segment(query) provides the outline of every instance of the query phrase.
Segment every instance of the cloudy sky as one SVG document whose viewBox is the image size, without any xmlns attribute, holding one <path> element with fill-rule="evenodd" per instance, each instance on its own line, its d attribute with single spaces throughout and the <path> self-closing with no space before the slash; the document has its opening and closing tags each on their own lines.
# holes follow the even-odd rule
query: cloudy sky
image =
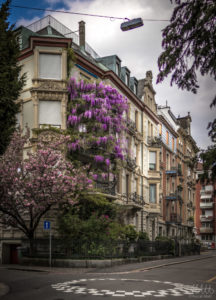
<svg viewBox="0 0 216 300">
<path fill-rule="evenodd" d="M 158 57 L 162 50 L 161 45 L 161 31 L 170 22 L 164 21 L 150 21 L 147 19 L 162 20 L 169 20 L 174 6 L 170 2 L 170 0 L 71 0 L 12 0 L 12 6 L 25 6 L 44 9 L 63 10 L 88 14 L 94 14 L 115 17 L 129 18 L 130 19 L 140 17 L 144 20 L 144 26 L 130 31 L 122 32 L 120 29 L 121 20 L 116 20 L 113 18 L 103 18 L 53 12 L 47 12 L 31 9 L 11 7 L 10 22 L 16 23 L 17 26 L 30 24 L 35 21 L 48 14 L 52 14 L 55 18 L 73 31 L 78 30 L 78 22 L 83 19 L 86 23 L 86 40 L 97 53 L 101 56 L 113 55 L 114 54 L 118 55 L 122 62 L 122 66 L 127 66 L 131 72 L 131 76 L 135 76 L 138 80 L 144 78 L 146 71 L 152 70 L 153 74 L 154 85 L 156 92 L 156 102 L 160 105 L 165 105 L 166 100 L 172 111 L 177 116 L 185 116 L 190 111 L 192 118 L 192 135 L 200 148 L 205 149 L 211 142 L 208 136 L 207 128 L 208 122 L 215 118 L 215 109 L 211 110 L 209 106 L 216 92 L 215 83 L 210 77 L 199 77 L 199 83 L 200 87 L 197 95 L 188 92 L 179 90 L 176 86 L 171 87 L 167 78 L 163 83 L 156 85 L 156 76 L 158 72 L 157 63 Z"/>
</svg>

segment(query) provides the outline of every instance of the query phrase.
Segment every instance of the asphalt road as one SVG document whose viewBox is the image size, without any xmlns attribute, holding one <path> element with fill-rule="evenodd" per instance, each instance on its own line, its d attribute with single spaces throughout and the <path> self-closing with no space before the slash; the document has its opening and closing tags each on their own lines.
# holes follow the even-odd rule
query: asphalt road
<svg viewBox="0 0 216 300">
<path fill-rule="evenodd" d="M 59 269 L 29 268 L 17 270 L 16 266 L 2 266 L 0 269 L 0 281 L 9 286 L 9 293 L 1 297 L 1 300 L 63 300 L 74 299 L 72 300 L 93 299 L 116 299 L 114 297 L 129 299 L 135 299 L 139 298 L 150 299 L 154 299 L 158 298 L 165 299 L 216 299 L 216 253 L 212 253 L 210 258 L 209 254 L 200 256 L 193 256 L 176 259 L 127 265 L 103 269 Z"/>
</svg>

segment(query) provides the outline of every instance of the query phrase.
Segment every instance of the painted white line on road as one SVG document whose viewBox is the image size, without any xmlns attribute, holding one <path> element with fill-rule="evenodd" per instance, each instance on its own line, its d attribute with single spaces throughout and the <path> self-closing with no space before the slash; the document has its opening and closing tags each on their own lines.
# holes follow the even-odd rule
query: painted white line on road
<svg viewBox="0 0 216 300">
<path fill-rule="evenodd" d="M 122 279 L 106 278 L 93 278 L 89 279 L 83 279 L 66 282 L 54 284 L 51 286 L 58 291 L 67 293 L 82 294 L 96 296 L 104 296 L 123 297 L 130 296 L 135 297 L 139 297 L 152 296 L 157 298 L 161 297 L 161 298 L 169 296 L 174 296 L 179 297 L 177 296 L 194 295 L 200 293 L 201 289 L 190 285 L 185 285 L 181 283 L 174 283 L 167 281 L 152 280 L 138 279 L 128 279 L 120 278 Z M 119 290 L 113 291 L 106 289 L 86 288 L 88 287 L 79 286 L 79 282 L 80 283 L 86 282 L 86 285 L 91 282 L 95 282 L 96 285 L 96 281 L 113 281 L 113 280 L 117 281 L 120 280 L 125 282 L 128 287 L 128 282 L 134 281 L 135 282 L 141 282 L 145 283 L 146 282 L 156 284 L 170 285 L 174 288 L 163 289 L 159 290 L 152 290 L 146 291 L 144 286 L 142 285 L 143 290 L 139 291 L 138 290 L 134 291 Z"/>
</svg>

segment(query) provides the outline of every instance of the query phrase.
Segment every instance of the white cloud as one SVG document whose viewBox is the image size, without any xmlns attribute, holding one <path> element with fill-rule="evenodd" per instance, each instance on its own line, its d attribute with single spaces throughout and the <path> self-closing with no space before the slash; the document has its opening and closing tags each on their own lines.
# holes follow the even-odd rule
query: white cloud
<svg viewBox="0 0 216 300">
<path fill-rule="evenodd" d="M 17 27 L 22 26 L 20 25 L 24 26 L 24 27 L 29 25 L 33 23 L 34 22 L 38 21 L 40 19 L 39 17 L 35 17 L 32 19 L 28 19 L 22 18 L 17 21 L 16 24 Z"/>
</svg>

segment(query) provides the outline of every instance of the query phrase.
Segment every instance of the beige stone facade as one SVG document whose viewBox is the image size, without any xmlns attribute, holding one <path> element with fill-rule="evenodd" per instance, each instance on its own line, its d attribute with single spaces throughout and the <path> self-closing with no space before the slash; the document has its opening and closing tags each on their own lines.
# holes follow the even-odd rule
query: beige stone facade
<svg viewBox="0 0 216 300">
<path fill-rule="evenodd" d="M 144 79 L 138 80 L 130 75 L 129 70 L 125 67 L 121 67 L 121 60 L 116 56 L 101 58 L 83 40 L 85 31 L 83 28 L 84 24 L 80 22 L 81 48 L 77 43 L 76 36 L 66 33 L 68 29 L 52 17 L 47 16 L 47 25 L 43 29 L 40 20 L 27 28 L 23 27 L 17 29 L 23 41 L 23 45 L 19 62 L 23 65 L 22 72 L 26 73 L 27 77 L 26 84 L 18 100 L 22 103 L 22 109 L 18 115 L 19 125 L 24 129 L 26 124 L 31 129 L 33 139 L 38 137 L 34 130 L 51 126 L 64 130 L 66 126 L 66 113 L 68 96 L 67 85 L 68 76 L 75 76 L 77 80 L 84 79 L 95 81 L 101 81 L 114 87 L 124 96 L 128 98 L 129 108 L 127 119 L 129 133 L 125 133 L 128 140 L 129 153 L 126 165 L 119 174 L 119 181 L 114 194 L 108 196 L 125 207 L 124 213 L 125 223 L 134 225 L 137 231 L 147 232 L 152 241 L 160 234 L 160 223 L 166 228 L 166 219 L 164 215 L 165 210 L 162 201 L 161 174 L 161 143 L 159 138 L 159 126 L 161 122 L 157 114 L 157 108 L 155 100 L 155 92 L 152 82 L 152 71 L 147 71 Z M 196 146 L 186 129 L 180 126 L 178 133 L 178 144 L 175 153 L 175 160 L 181 164 L 184 174 L 184 188 L 183 193 L 185 198 L 182 210 L 183 224 L 188 227 L 187 218 L 193 214 L 193 188 L 189 188 L 187 178 L 189 170 L 186 166 L 186 156 L 193 156 Z M 2 254 L 7 253 L 8 248 L 21 244 L 21 233 L 10 228 L 0 228 L 0 237 L 5 240 L 0 244 Z M 47 232 L 43 230 L 43 221 L 48 218 L 55 224 L 53 216 L 50 212 L 41 221 L 36 233 L 36 237 L 46 236 Z M 68 71 L 68 49 L 72 47 L 75 57 L 75 62 L 72 68 Z M 10 262 L 7 254 L 3 260 L 3 262 Z M 181 151 L 180 140 L 184 145 Z M 192 193 L 189 198 L 189 189 Z"/>
</svg>

